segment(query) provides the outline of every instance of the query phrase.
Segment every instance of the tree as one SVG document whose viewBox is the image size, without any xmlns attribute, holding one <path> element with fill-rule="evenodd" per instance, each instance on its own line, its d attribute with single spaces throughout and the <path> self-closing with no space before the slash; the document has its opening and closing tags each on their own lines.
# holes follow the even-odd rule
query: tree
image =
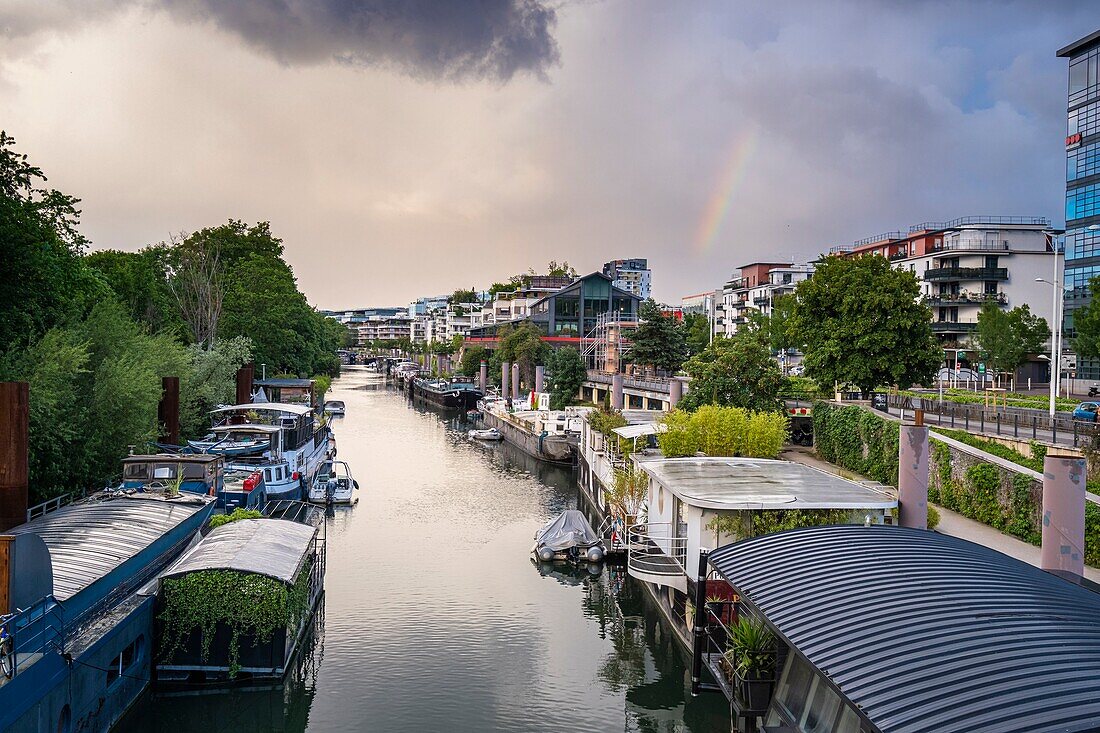
<svg viewBox="0 0 1100 733">
<path fill-rule="evenodd" d="M 631 336 L 632 344 L 627 354 L 627 358 L 637 364 L 648 365 L 673 374 L 679 370 L 687 356 L 687 348 L 684 326 L 673 317 L 662 313 L 658 305 L 651 298 L 641 304 L 639 310 L 639 326 Z"/>
<path fill-rule="evenodd" d="M 711 327 L 709 315 L 701 313 L 689 313 L 684 316 L 684 322 L 685 339 L 688 355 L 691 356 L 699 353 L 707 347 L 711 340 Z"/>
<path fill-rule="evenodd" d="M 976 341 L 986 361 L 998 372 L 1012 372 L 1027 360 L 1027 355 L 1041 352 L 1050 334 L 1050 330 L 1045 320 L 1031 313 L 1029 307 L 1025 304 L 1006 311 L 993 301 L 987 301 L 979 313 L 977 321 Z"/>
<path fill-rule="evenodd" d="M 1089 279 L 1088 288 L 1090 299 L 1086 304 L 1072 311 L 1073 327 L 1075 334 L 1073 341 L 1073 348 L 1079 356 L 1094 358 L 1100 357 L 1100 276 Z"/>
<path fill-rule="evenodd" d="M 500 293 L 513 292 L 516 290 L 516 284 L 512 282 L 502 283 L 498 282 L 493 284 L 489 287 L 488 291 L 490 299 Z"/>
<path fill-rule="evenodd" d="M 480 298 L 474 289 L 457 289 L 449 298 L 450 302 L 455 304 L 464 303 L 480 303 Z"/>
<path fill-rule="evenodd" d="M 771 311 L 766 325 L 768 342 L 774 351 L 781 353 L 793 348 L 797 348 L 791 333 L 792 318 L 797 301 L 794 293 L 778 295 L 773 299 Z"/>
<path fill-rule="evenodd" d="M 793 342 L 804 350 L 806 373 L 820 384 L 849 383 L 858 387 L 865 397 L 880 385 L 908 385 L 931 382 L 941 359 L 941 352 L 932 332 L 930 308 L 918 299 L 920 293 L 918 281 L 913 273 L 893 268 L 886 258 L 874 254 L 855 257 L 824 257 L 811 278 L 799 283 L 795 291 L 796 303 L 790 315 L 789 332 Z"/>
<path fill-rule="evenodd" d="M 220 248 L 217 244 L 194 240 L 191 246 L 178 247 L 175 252 L 175 261 L 169 287 L 176 300 L 181 317 L 190 329 L 194 341 L 205 348 L 212 348 L 215 343 L 226 295 L 225 271 L 221 258 Z"/>
<path fill-rule="evenodd" d="M 572 403 L 577 396 L 581 387 L 587 376 L 587 370 L 581 355 L 573 347 L 564 347 L 550 352 L 547 361 L 547 377 L 550 385 L 551 409 L 562 409 Z"/>
<path fill-rule="evenodd" d="M 577 277 L 577 272 L 566 260 L 559 264 L 557 261 L 551 260 L 548 264 L 547 271 L 547 275 L 551 277 Z"/>
<path fill-rule="evenodd" d="M 677 407 L 690 411 L 709 404 L 727 407 L 739 407 L 759 411 L 775 412 L 780 409 L 779 392 L 783 382 L 783 377 L 767 346 L 752 333 L 746 332 L 731 339 L 718 338 L 702 352 L 687 361 L 683 368 L 692 377 L 690 388 Z"/>
<path fill-rule="evenodd" d="M 501 364 L 506 361 L 519 364 L 521 381 L 530 387 L 534 381 L 534 366 L 544 364 L 550 347 L 542 340 L 542 333 L 538 326 L 530 321 L 524 321 L 516 326 L 506 325 L 498 332 L 499 345 L 491 357 L 492 370 L 495 383 L 499 381 Z"/>
<path fill-rule="evenodd" d="M 485 348 L 479 345 L 475 344 L 467 346 L 463 349 L 458 372 L 469 377 L 474 377 L 480 374 L 480 363 L 487 359 L 487 353 Z"/>
<path fill-rule="evenodd" d="M 103 250 L 90 253 L 84 257 L 85 264 L 99 273 L 134 320 L 147 324 L 152 331 L 170 330 L 186 338 L 187 327 L 182 319 L 168 279 L 171 251 L 166 244 L 147 247 L 137 252 L 126 252 L 115 250 Z"/>
</svg>

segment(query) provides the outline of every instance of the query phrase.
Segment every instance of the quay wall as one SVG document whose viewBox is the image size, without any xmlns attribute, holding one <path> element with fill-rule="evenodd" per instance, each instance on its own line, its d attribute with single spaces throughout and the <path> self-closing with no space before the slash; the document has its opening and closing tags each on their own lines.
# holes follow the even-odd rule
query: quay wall
<svg viewBox="0 0 1100 733">
<path fill-rule="evenodd" d="M 538 436 L 519 426 L 509 419 L 500 416 L 489 410 L 483 410 L 482 415 L 482 420 L 486 426 L 499 430 L 506 441 L 518 447 L 530 455 L 541 460 L 553 461 L 554 459 L 540 451 L 540 441 Z M 567 463 L 570 461 L 554 461 L 558 463 Z"/>
</svg>

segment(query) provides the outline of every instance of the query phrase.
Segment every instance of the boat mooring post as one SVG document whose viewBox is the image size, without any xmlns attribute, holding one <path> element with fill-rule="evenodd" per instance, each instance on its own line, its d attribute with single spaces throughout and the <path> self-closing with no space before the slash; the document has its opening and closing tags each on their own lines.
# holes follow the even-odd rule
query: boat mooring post
<svg viewBox="0 0 1100 733">
<path fill-rule="evenodd" d="M 697 696 L 701 690 L 701 679 L 706 627 L 706 582 L 709 550 L 701 548 L 699 560 L 695 592 L 695 611 L 693 635 L 693 646 L 691 678 L 691 696 Z"/>
<path fill-rule="evenodd" d="M 914 424 L 904 424 L 899 427 L 899 456 L 898 505 L 899 525 L 903 527 L 926 529 L 928 512 L 927 501 L 929 482 L 929 428 L 923 424 L 923 412 L 916 411 Z"/>
<path fill-rule="evenodd" d="M 480 362 L 479 381 L 479 389 L 483 395 L 486 393 L 487 385 L 487 378 L 488 364 L 484 360 Z"/>
<path fill-rule="evenodd" d="M 508 400 L 511 396 L 510 382 L 511 370 L 511 363 L 506 361 L 501 364 L 501 397 Z"/>
<path fill-rule="evenodd" d="M 158 407 L 158 423 L 163 427 L 163 431 L 159 438 L 160 442 L 175 445 L 179 444 L 180 437 L 179 416 L 179 376 L 164 376 L 162 380 L 162 395 Z"/>
<path fill-rule="evenodd" d="M 1048 454 L 1044 458 L 1041 529 L 1041 551 L 1040 566 L 1043 570 L 1075 582 L 1079 581 L 1084 571 L 1085 504 L 1086 500 L 1086 460 L 1080 456 Z"/>
<path fill-rule="evenodd" d="M 29 384 L 25 382 L 0 382 L 0 532 L 25 522 L 27 518 L 29 481 Z"/>
<path fill-rule="evenodd" d="M 512 364 L 512 372 L 511 376 L 512 380 L 512 397 L 514 400 L 518 400 L 520 396 L 520 368 L 518 362 Z"/>
<path fill-rule="evenodd" d="M 622 374 L 618 373 L 612 375 L 612 383 L 611 408 L 621 411 L 624 407 L 624 378 Z"/>
<path fill-rule="evenodd" d="M 545 366 L 541 365 L 537 365 L 535 368 L 535 383 L 534 390 L 537 394 L 543 392 L 545 377 Z"/>
</svg>

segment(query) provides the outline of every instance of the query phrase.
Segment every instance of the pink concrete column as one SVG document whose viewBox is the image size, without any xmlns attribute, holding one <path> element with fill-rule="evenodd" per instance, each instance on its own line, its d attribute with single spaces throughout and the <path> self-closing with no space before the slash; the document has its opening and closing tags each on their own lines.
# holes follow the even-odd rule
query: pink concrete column
<svg viewBox="0 0 1100 733">
<path fill-rule="evenodd" d="M 622 374 L 614 374 L 612 377 L 612 386 L 611 407 L 622 411 L 624 404 L 623 381 L 624 379 Z"/>
<path fill-rule="evenodd" d="M 512 363 L 512 395 L 513 399 L 518 399 L 520 395 L 520 371 L 518 363 Z"/>
<path fill-rule="evenodd" d="M 1052 455 L 1048 453 L 1044 460 L 1042 501 L 1043 505 L 1042 522 L 1041 568 L 1051 573 L 1075 580 L 1083 575 L 1085 521 L 1086 465 L 1084 458 L 1068 455 Z"/>
<path fill-rule="evenodd" d="M 535 384 L 534 391 L 538 394 L 543 392 L 545 377 L 545 366 L 539 365 L 535 367 Z"/>
<path fill-rule="evenodd" d="M 511 369 L 511 364 L 508 362 L 503 362 L 501 366 L 501 396 L 506 399 L 511 395 L 510 383 Z"/>
<path fill-rule="evenodd" d="M 487 376 L 488 366 L 486 361 L 480 361 L 479 378 L 479 389 L 484 395 L 487 387 Z"/>
<path fill-rule="evenodd" d="M 927 529 L 928 508 L 927 503 L 929 476 L 929 428 L 921 425 L 902 425 L 899 429 L 899 525 L 905 527 Z"/>
<path fill-rule="evenodd" d="M 669 383 L 669 401 L 670 409 L 674 409 L 682 397 L 683 387 L 683 383 L 681 379 L 677 377 L 672 377 Z"/>
</svg>

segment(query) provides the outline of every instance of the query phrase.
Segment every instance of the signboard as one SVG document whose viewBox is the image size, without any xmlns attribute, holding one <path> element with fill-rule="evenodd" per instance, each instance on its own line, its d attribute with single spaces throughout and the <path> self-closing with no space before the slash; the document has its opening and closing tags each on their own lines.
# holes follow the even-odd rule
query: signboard
<svg viewBox="0 0 1100 733">
<path fill-rule="evenodd" d="M 874 392 L 871 399 L 873 408 L 880 411 L 888 412 L 888 397 L 887 393 L 879 392 Z"/>
<path fill-rule="evenodd" d="M 980 362 L 978 365 L 978 372 L 984 374 L 986 370 L 986 368 L 984 362 Z"/>
</svg>

